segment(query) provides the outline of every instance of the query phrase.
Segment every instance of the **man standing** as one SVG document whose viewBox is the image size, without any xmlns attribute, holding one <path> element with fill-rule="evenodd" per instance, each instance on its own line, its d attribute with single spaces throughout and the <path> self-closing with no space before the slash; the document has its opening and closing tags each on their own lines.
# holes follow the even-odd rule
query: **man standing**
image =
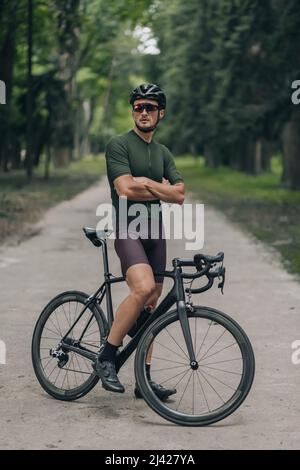
<svg viewBox="0 0 300 470">
<path fill-rule="evenodd" d="M 100 354 L 96 367 L 104 388 L 111 391 L 124 393 L 124 388 L 116 375 L 115 362 L 116 352 L 123 339 L 135 323 L 144 306 L 151 310 L 155 307 L 162 291 L 163 277 L 154 273 L 164 270 L 166 265 L 166 241 L 164 237 L 161 210 L 152 211 L 155 205 L 160 210 L 160 201 L 182 204 L 184 200 L 184 184 L 183 179 L 176 169 L 172 154 L 165 146 L 152 139 L 156 127 L 165 114 L 166 96 L 159 86 L 152 84 L 142 84 L 132 91 L 130 98 L 134 128 L 125 134 L 114 137 L 107 143 L 106 152 L 107 175 L 110 186 L 112 201 L 116 213 L 115 228 L 115 249 L 120 259 L 122 272 L 126 279 L 130 292 L 117 309 L 116 316 L 104 347 Z M 142 204 L 147 215 L 142 218 L 139 232 L 129 228 L 132 217 L 127 214 L 131 206 L 137 203 Z M 166 389 L 150 380 L 150 367 L 151 359 L 150 354 L 147 359 L 147 374 L 154 392 L 162 401 L 177 391 L 173 389 Z M 118 210 L 123 206 L 119 201 L 126 196 L 126 213 Z M 137 398 L 141 396 L 136 387 L 135 392 Z"/>
</svg>

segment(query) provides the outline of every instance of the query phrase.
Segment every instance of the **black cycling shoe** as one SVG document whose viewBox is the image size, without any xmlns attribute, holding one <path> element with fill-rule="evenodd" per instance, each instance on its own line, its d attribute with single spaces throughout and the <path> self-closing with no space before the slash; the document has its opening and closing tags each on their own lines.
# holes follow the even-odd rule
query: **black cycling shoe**
<svg viewBox="0 0 300 470">
<path fill-rule="evenodd" d="M 98 375 L 101 379 L 103 388 L 109 391 L 120 393 L 124 393 L 126 388 L 122 385 L 119 380 L 116 371 L 115 365 L 112 361 L 98 359 L 98 360 L 93 366 Z"/>
<path fill-rule="evenodd" d="M 164 401 L 170 396 L 178 392 L 177 391 L 177 390 L 173 388 L 171 389 L 167 389 L 151 380 L 150 379 L 149 383 L 156 396 L 162 401 Z M 143 397 L 137 385 L 137 383 L 134 390 L 135 397 L 138 399 L 143 398 Z"/>
</svg>

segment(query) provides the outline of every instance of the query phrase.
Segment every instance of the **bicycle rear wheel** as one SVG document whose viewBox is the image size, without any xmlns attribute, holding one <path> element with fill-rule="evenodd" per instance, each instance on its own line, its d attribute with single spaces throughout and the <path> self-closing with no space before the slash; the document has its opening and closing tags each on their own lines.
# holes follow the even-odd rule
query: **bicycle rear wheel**
<svg viewBox="0 0 300 470">
<path fill-rule="evenodd" d="M 209 425 L 225 418 L 238 408 L 245 399 L 250 390 L 254 376 L 255 364 L 254 356 L 251 344 L 246 334 L 236 322 L 224 313 L 207 307 L 194 307 L 192 312 L 187 310 L 192 339 L 198 365 L 196 369 L 191 368 L 189 357 L 186 347 L 178 315 L 177 310 L 168 312 L 158 319 L 146 330 L 139 343 L 135 359 L 135 371 L 137 383 L 145 400 L 154 411 L 164 418 L 179 425 L 196 426 Z M 169 388 L 175 388 L 177 393 L 164 402 L 160 401 L 151 389 L 146 373 L 146 357 L 152 342 L 154 346 L 151 365 L 151 379 L 160 384 Z"/>
<path fill-rule="evenodd" d="M 78 318 L 85 306 L 88 295 L 77 291 L 71 291 L 60 294 L 49 302 L 42 312 L 36 324 L 32 341 L 32 362 L 37 379 L 46 392 L 57 399 L 68 401 L 77 399 L 85 395 L 95 386 L 99 379 L 92 367 L 92 361 L 73 351 L 64 351 L 59 345 L 61 340 Z M 97 353 L 107 333 L 106 321 L 103 313 L 99 306 L 91 304 L 70 332 L 67 339 L 72 345 L 79 345 L 93 352 Z"/>
</svg>

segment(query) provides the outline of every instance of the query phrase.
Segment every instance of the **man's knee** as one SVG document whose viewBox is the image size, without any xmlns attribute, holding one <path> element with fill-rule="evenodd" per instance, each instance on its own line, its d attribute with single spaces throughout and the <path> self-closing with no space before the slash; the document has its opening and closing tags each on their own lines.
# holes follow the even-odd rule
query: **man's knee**
<svg viewBox="0 0 300 470">
<path fill-rule="evenodd" d="M 155 288 L 153 293 L 149 296 L 145 305 L 154 308 L 162 292 L 162 284 L 157 284 L 156 282 Z"/>
<path fill-rule="evenodd" d="M 151 278 L 147 279 L 141 280 L 137 282 L 132 290 L 132 294 L 138 299 L 142 302 L 146 302 L 148 298 L 152 296 L 155 292 L 155 284 Z"/>
</svg>

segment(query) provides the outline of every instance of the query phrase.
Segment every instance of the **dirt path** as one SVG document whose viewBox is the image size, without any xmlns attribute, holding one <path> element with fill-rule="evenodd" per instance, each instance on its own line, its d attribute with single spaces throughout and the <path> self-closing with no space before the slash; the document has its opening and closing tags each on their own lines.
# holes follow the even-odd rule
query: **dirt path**
<svg viewBox="0 0 300 470">
<path fill-rule="evenodd" d="M 152 412 L 142 400 L 135 400 L 132 393 L 134 381 L 132 360 L 121 370 L 120 377 L 126 388 L 126 394 L 120 395 L 105 392 L 98 384 L 89 395 L 76 402 L 68 403 L 56 401 L 45 394 L 35 379 L 31 364 L 30 349 L 32 333 L 36 319 L 46 302 L 60 291 L 76 289 L 93 293 L 101 279 L 102 267 L 100 252 L 82 235 L 81 226 L 94 226 L 97 221 L 95 210 L 99 202 L 110 202 L 106 181 L 99 184 L 48 211 L 39 225 L 40 233 L 17 246 L 1 246 L 0 253 L 1 298 L 0 303 L 0 340 L 5 342 L 7 350 L 7 363 L 0 366 L 0 449 L 39 449 L 50 448 L 57 449 L 237 449 L 300 448 L 300 365 L 293 365 L 291 343 L 300 338 L 300 284 L 283 270 L 277 258 L 262 245 L 254 241 L 212 208 L 205 209 L 205 243 L 203 251 L 212 254 L 224 250 L 227 275 L 224 297 L 216 288 L 193 300 L 195 304 L 209 305 L 227 312 L 241 324 L 251 339 L 255 350 L 257 368 L 255 381 L 251 392 L 243 406 L 227 419 L 207 428 L 184 428 L 173 425 Z M 194 252 L 185 252 L 179 240 L 168 241 L 168 261 L 177 256 L 190 257 Z M 110 271 L 119 275 L 119 262 L 110 241 Z M 113 290 L 115 308 L 127 294 L 126 284 Z"/>
</svg>

